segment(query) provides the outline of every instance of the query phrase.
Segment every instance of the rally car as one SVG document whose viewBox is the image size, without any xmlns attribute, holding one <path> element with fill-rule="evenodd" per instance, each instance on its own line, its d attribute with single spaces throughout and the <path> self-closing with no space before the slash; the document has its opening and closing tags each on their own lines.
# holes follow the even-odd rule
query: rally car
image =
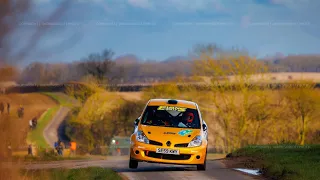
<svg viewBox="0 0 320 180">
<path fill-rule="evenodd" d="M 129 168 L 137 168 L 139 162 L 164 163 L 168 164 L 191 165 L 196 165 L 198 170 L 206 170 L 206 165 L 207 149 L 208 145 L 207 126 L 201 115 L 198 105 L 194 102 L 182 100 L 162 99 L 150 99 L 139 118 L 134 121 L 135 129 L 130 139 L 130 153 Z"/>
</svg>

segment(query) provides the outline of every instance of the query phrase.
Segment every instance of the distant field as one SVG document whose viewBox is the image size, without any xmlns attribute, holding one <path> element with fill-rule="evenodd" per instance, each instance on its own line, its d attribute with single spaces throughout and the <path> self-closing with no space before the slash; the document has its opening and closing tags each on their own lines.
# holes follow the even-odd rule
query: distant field
<svg viewBox="0 0 320 180">
<path fill-rule="evenodd" d="M 314 73 L 300 72 L 302 73 L 296 72 L 285 72 L 281 73 L 268 73 L 262 74 L 250 75 L 250 79 L 252 79 L 252 81 L 259 81 L 263 80 L 265 82 L 287 82 L 301 80 L 310 80 L 316 82 L 320 82 L 320 73 Z M 205 80 L 205 82 L 210 82 L 210 79 L 211 78 L 202 76 L 203 80 Z M 236 76 L 229 76 L 229 78 L 231 81 L 235 79 Z"/>
<path fill-rule="evenodd" d="M 252 76 L 252 79 L 256 81 L 262 79 L 272 81 L 280 81 L 280 82 L 300 80 L 312 80 L 318 82 L 320 82 L 320 73 L 293 73 L 287 72 L 289 73 L 269 73 L 262 75 L 264 76 L 258 75 L 256 75 Z"/>
<path fill-rule="evenodd" d="M 143 93 L 144 92 L 117 92 L 118 96 L 119 95 L 126 100 L 141 100 Z"/>
<path fill-rule="evenodd" d="M 19 130 L 21 130 L 21 133 L 16 133 L 16 136 L 20 136 L 18 138 L 18 142 L 13 142 L 16 144 L 13 144 L 13 148 L 21 148 L 26 150 L 26 140 L 27 134 L 29 131 L 29 120 L 36 116 L 39 116 L 49 108 L 53 107 L 57 105 L 57 103 L 49 97 L 48 96 L 37 93 L 27 93 L 25 94 L 10 94 L 6 95 L 0 94 L 0 102 L 4 102 L 5 103 L 9 102 L 11 104 L 10 113 L 10 123 L 14 123 L 15 126 L 19 126 Z M 21 105 L 25 108 L 24 112 L 25 112 L 24 116 L 22 119 L 18 119 L 17 112 L 17 108 Z"/>
</svg>

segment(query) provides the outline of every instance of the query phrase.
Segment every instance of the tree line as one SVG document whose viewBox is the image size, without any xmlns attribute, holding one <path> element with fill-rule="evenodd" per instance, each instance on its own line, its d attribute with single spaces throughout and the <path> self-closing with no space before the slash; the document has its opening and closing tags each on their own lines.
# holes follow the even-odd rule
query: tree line
<svg viewBox="0 0 320 180">
<path fill-rule="evenodd" d="M 98 79 L 102 83 L 108 83 L 112 84 L 123 83 L 151 83 L 169 80 L 175 77 L 180 76 L 188 77 L 195 73 L 193 71 L 195 65 L 194 62 L 194 57 L 190 56 L 182 57 L 172 57 L 164 61 L 146 60 L 142 60 L 134 55 L 125 55 L 114 58 L 115 53 L 111 49 L 107 49 L 99 53 L 93 53 L 82 59 L 77 61 L 62 63 L 51 63 L 33 62 L 19 70 L 10 66 L 1 68 L 0 73 L 2 77 L 11 77 L 5 80 L 14 80 L 19 83 L 24 84 L 51 84 L 64 83 L 70 81 L 84 81 L 91 77 Z M 296 55 L 292 55 L 284 57 L 275 57 L 267 59 L 259 59 L 260 62 L 268 66 L 268 72 L 320 72 L 320 56 Z M 198 75 L 206 75 L 207 72 L 199 71 Z M 237 54 L 228 52 L 230 56 L 237 56 Z M 215 49 L 215 51 L 223 51 L 219 49 Z M 4 74 L 10 74 L 7 76 Z"/>
<path fill-rule="evenodd" d="M 193 61 L 192 76 L 197 76 L 202 73 L 211 78 L 210 87 L 204 92 L 190 86 L 178 87 L 177 82 L 182 83 L 183 79 L 177 78 L 161 85 L 143 89 L 141 100 L 131 101 L 125 100 L 115 93 L 101 88 L 95 84 L 99 81 L 93 79 L 86 85 L 91 88 L 70 89 L 67 93 L 82 101 L 82 106 L 67 123 L 67 133 L 70 139 L 74 139 L 81 144 L 83 152 L 97 153 L 109 146 L 111 139 L 115 136 L 130 136 L 133 130 L 133 121 L 140 115 L 146 102 L 152 98 L 171 98 L 189 100 L 197 102 L 209 129 L 209 151 L 214 152 L 230 152 L 236 149 L 247 145 L 293 143 L 301 145 L 319 143 L 319 124 L 317 120 L 319 116 L 319 106 L 320 98 L 318 89 L 314 89 L 315 83 L 310 81 L 301 81 L 306 85 L 282 90 L 276 90 L 264 89 L 257 86 L 250 87 L 246 85 L 254 74 L 269 72 L 269 65 L 244 54 L 239 54 L 230 56 L 222 54 L 209 46 L 205 46 L 195 51 L 199 54 Z M 233 81 L 221 81 L 220 77 L 226 77 L 231 75 L 237 75 Z M 234 84 L 238 85 L 237 91 L 229 91 L 228 87 Z M 216 86 L 222 83 L 227 86 Z"/>
</svg>

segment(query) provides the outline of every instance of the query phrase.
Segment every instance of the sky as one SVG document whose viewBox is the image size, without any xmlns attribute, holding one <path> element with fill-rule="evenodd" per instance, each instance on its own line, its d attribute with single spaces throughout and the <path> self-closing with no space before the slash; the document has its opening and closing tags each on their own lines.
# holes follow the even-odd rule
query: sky
<svg viewBox="0 0 320 180">
<path fill-rule="evenodd" d="M 187 55 L 196 44 L 214 43 L 227 48 L 236 47 L 246 48 L 251 53 L 260 57 L 277 53 L 287 54 L 320 54 L 320 32 L 319 15 L 320 1 L 314 0 L 70 0 L 72 4 L 62 18 L 46 21 L 46 17 L 56 9 L 61 0 L 33 0 L 34 6 L 33 11 L 21 23 L 21 36 L 28 38 L 33 29 L 38 27 L 33 23 L 42 21 L 47 26 L 53 28 L 38 43 L 37 50 L 27 58 L 32 61 L 57 62 L 67 62 L 81 59 L 91 53 L 101 52 L 105 49 L 111 49 L 118 56 L 128 54 L 134 54 L 143 59 L 163 60 L 171 56 L 180 56 Z"/>
</svg>

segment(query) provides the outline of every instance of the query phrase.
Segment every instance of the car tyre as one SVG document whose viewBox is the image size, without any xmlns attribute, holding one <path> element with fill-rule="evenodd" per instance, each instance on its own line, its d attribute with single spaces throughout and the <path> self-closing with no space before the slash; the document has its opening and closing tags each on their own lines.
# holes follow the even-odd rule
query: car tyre
<svg viewBox="0 0 320 180">
<path fill-rule="evenodd" d="M 129 163 L 129 168 L 132 169 L 136 169 L 138 166 L 138 161 L 130 158 Z"/>
<path fill-rule="evenodd" d="M 204 164 L 197 165 L 197 170 L 200 171 L 205 171 L 206 169 L 206 162 L 205 160 Z"/>
<path fill-rule="evenodd" d="M 205 171 L 206 169 L 206 163 L 207 153 L 203 164 L 201 164 L 197 165 L 197 170 L 200 171 Z"/>
</svg>

